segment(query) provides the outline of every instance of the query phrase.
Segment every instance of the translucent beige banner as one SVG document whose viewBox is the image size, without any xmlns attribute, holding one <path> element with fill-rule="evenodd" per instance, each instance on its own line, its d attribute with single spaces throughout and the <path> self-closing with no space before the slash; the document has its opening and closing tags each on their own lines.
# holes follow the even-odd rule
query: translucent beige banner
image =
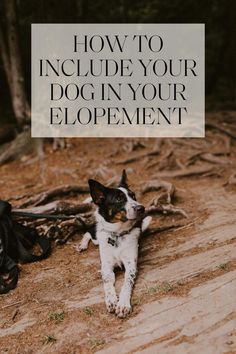
<svg viewBox="0 0 236 354">
<path fill-rule="evenodd" d="M 204 121 L 204 24 L 59 24 L 32 24 L 32 137 L 204 137 L 205 132 Z"/>
</svg>

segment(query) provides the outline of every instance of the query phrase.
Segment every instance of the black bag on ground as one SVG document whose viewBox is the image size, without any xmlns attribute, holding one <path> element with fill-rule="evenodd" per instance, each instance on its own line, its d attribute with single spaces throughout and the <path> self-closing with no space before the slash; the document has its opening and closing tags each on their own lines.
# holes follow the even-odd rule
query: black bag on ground
<svg viewBox="0 0 236 354">
<path fill-rule="evenodd" d="M 0 200 L 0 294 L 6 293 L 16 287 L 18 281 L 19 269 L 17 265 L 18 262 L 23 263 L 33 262 L 47 257 L 51 251 L 50 240 L 45 236 L 39 236 L 36 230 L 21 224 L 12 219 L 11 214 L 11 204 Z M 37 244 L 39 245 L 42 251 L 40 255 L 33 255 L 30 251 Z"/>
</svg>

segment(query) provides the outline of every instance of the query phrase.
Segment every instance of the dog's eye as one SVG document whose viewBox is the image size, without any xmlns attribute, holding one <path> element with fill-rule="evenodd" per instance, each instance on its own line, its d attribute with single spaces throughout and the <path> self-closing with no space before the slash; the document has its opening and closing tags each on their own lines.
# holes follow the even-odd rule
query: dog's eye
<svg viewBox="0 0 236 354">
<path fill-rule="evenodd" d="M 123 202 L 124 200 L 124 196 L 120 195 L 119 194 L 116 198 L 116 201 L 119 202 Z"/>
</svg>

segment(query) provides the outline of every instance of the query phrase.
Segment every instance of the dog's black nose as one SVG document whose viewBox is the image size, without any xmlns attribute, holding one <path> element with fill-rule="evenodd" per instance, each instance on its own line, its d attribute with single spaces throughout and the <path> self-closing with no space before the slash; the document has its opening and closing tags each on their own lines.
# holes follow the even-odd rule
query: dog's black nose
<svg viewBox="0 0 236 354">
<path fill-rule="evenodd" d="M 136 206 L 136 210 L 139 214 L 143 214 L 145 210 L 145 207 L 142 205 L 138 205 Z"/>
</svg>

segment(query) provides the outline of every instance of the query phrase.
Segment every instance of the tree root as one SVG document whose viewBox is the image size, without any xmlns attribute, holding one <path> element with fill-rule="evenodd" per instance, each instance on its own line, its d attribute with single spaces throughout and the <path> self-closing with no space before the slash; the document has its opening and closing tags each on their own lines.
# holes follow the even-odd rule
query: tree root
<svg viewBox="0 0 236 354">
<path fill-rule="evenodd" d="M 208 122 L 206 122 L 206 128 L 213 129 L 217 130 L 234 139 L 236 139 L 236 134 L 235 134 L 231 131 L 225 128 L 214 123 Z"/>
<path fill-rule="evenodd" d="M 137 155 L 123 160 L 117 161 L 116 164 L 127 164 L 131 163 L 136 162 L 147 157 L 154 156 L 156 156 L 160 154 L 160 149 L 159 147 L 157 148 L 156 149 L 146 153 Z"/>
<path fill-rule="evenodd" d="M 215 164 L 222 164 L 226 165 L 227 164 L 231 164 L 232 162 L 225 159 L 222 159 L 217 156 L 216 156 L 213 154 L 209 153 L 205 153 L 200 156 L 201 160 Z"/>
<path fill-rule="evenodd" d="M 144 186 L 141 191 L 142 195 L 143 194 L 153 191 L 164 190 L 159 196 L 153 198 L 146 209 L 147 216 L 148 215 L 157 213 L 168 214 L 179 214 L 187 218 L 187 214 L 184 210 L 174 206 L 172 203 L 172 200 L 174 196 L 175 190 L 175 188 L 173 184 L 165 181 L 151 181 L 147 183 Z"/>
<path fill-rule="evenodd" d="M 174 144 L 186 147 L 189 149 L 195 149 L 199 150 L 200 146 L 199 142 L 197 142 L 197 139 L 192 138 L 190 139 L 177 138 L 173 140 Z M 197 143 L 194 143 L 194 139 L 196 142 Z M 202 146 L 202 142 L 201 140 L 201 144 Z"/>
<path fill-rule="evenodd" d="M 25 209 L 26 208 L 23 208 L 13 209 L 13 212 L 23 212 L 21 213 L 28 212 L 26 213 L 44 214 L 48 214 L 53 215 L 58 214 L 71 215 L 75 215 L 79 213 L 84 213 L 92 210 L 92 204 L 89 203 L 75 204 L 70 203 L 63 201 L 58 200 L 41 206 L 37 206 Z"/>
<path fill-rule="evenodd" d="M 173 171 L 164 171 L 157 174 L 157 178 L 173 178 L 184 177 L 195 176 L 204 175 L 210 172 L 213 172 L 213 167 L 194 167 L 192 168 L 185 168 Z"/>
<path fill-rule="evenodd" d="M 87 193 L 89 192 L 89 190 L 88 186 L 72 185 L 63 185 L 44 192 L 38 194 L 28 199 L 23 203 L 19 207 L 24 208 L 30 206 L 36 206 L 41 205 L 57 197 L 59 197 L 67 195 L 75 195 Z"/>
<path fill-rule="evenodd" d="M 153 191 L 163 190 L 164 188 L 164 192 L 161 193 L 159 197 L 158 197 L 155 199 L 159 202 L 161 200 L 165 199 L 167 203 L 171 203 L 173 197 L 175 192 L 175 188 L 173 184 L 172 183 L 160 180 L 158 181 L 152 180 L 148 182 L 147 182 L 142 189 L 141 192 L 143 194 Z"/>
<path fill-rule="evenodd" d="M 174 206 L 175 205 L 169 204 L 160 204 L 157 199 L 157 201 L 154 199 L 153 199 L 150 206 L 146 208 L 146 213 L 147 215 L 151 215 L 156 213 L 169 214 L 177 214 L 181 215 L 186 218 L 188 218 L 188 216 L 186 212 L 182 209 Z"/>
<path fill-rule="evenodd" d="M 29 225 L 36 228 L 40 233 L 44 233 L 58 244 L 62 244 L 68 241 L 70 238 L 79 233 L 85 232 L 95 225 L 95 219 L 93 209 L 93 204 L 88 202 L 79 204 L 57 200 L 47 203 L 50 200 L 61 195 L 66 195 L 72 193 L 84 193 L 88 191 L 88 187 L 65 185 L 36 195 L 30 198 L 19 208 L 13 210 L 13 216 L 17 219 L 24 220 Z M 175 191 L 174 185 L 168 182 L 160 180 L 161 181 L 149 181 L 142 189 L 142 195 L 151 191 L 161 191 L 160 195 L 153 199 L 146 209 L 146 215 L 152 215 L 157 213 L 168 214 L 179 214 L 187 218 L 187 215 L 185 211 L 171 204 Z M 38 214 L 39 218 L 33 219 L 29 217 L 26 213 Z M 177 226 L 166 226 L 165 229 L 169 229 Z M 157 231 L 151 231 L 151 233 L 162 231 L 159 227 Z"/>
<path fill-rule="evenodd" d="M 136 150 L 145 148 L 145 144 L 139 139 L 131 139 L 127 141 L 123 146 L 123 150 L 128 153 L 131 153 L 132 151 L 136 151 Z"/>
<path fill-rule="evenodd" d="M 162 232 L 173 229 L 177 229 L 184 226 L 183 225 L 183 224 L 178 223 L 176 224 L 172 224 L 164 226 L 156 227 L 151 228 L 144 232 L 145 237 L 146 236 L 149 236 L 154 234 Z"/>
<path fill-rule="evenodd" d="M 82 204 L 75 204 L 58 201 L 53 202 L 42 206 L 24 209 L 13 209 L 12 213 L 15 220 L 20 220 L 24 219 L 27 225 L 36 228 L 38 232 L 47 235 L 50 239 L 54 240 L 56 244 L 62 244 L 64 243 L 73 236 L 78 233 L 85 232 L 95 225 L 95 220 L 94 213 L 92 213 L 92 203 Z M 51 217 L 55 216 L 55 220 L 50 220 L 50 218 L 41 218 L 33 219 L 26 215 L 17 215 L 18 212 L 27 213 L 32 213 L 39 214 L 43 215 L 44 213 Z M 69 220 L 64 220 L 68 215 Z M 64 217 L 60 217 L 61 214 Z"/>
<path fill-rule="evenodd" d="M 61 168 L 55 167 L 51 167 L 47 169 L 49 169 L 49 170 L 58 175 L 59 174 L 64 175 L 68 175 L 73 177 L 74 178 L 78 178 L 78 174 L 76 169 L 68 168 Z"/>
<path fill-rule="evenodd" d="M 111 173 L 111 170 L 104 165 L 100 164 L 99 166 L 91 171 L 91 173 L 93 176 L 93 178 L 97 178 L 101 179 L 106 180 L 108 175 Z"/>
<path fill-rule="evenodd" d="M 162 159 L 161 157 L 161 161 L 155 161 L 148 164 L 147 164 L 146 168 L 149 169 L 154 167 L 158 165 L 158 169 L 160 170 L 166 168 L 166 166 L 167 166 L 171 165 L 169 164 L 171 159 L 172 159 L 173 154 L 173 150 L 172 149 L 168 151 L 167 152 L 163 157 Z"/>
<path fill-rule="evenodd" d="M 26 154 L 31 153 L 34 151 L 34 146 L 33 141 L 31 138 L 30 131 L 29 129 L 25 131 L 22 131 L 24 132 L 18 134 L 14 140 L 9 143 L 4 144 L 1 148 L 0 151 L 0 165 L 7 163 L 21 157 Z"/>
<path fill-rule="evenodd" d="M 236 185 L 236 172 L 235 172 L 232 174 L 231 175 L 228 180 L 228 181 L 224 183 L 224 186 L 231 185 Z"/>
<path fill-rule="evenodd" d="M 188 166 L 195 163 L 197 160 L 201 160 L 207 162 L 215 164 L 223 164 L 221 165 L 231 164 L 232 162 L 228 160 L 218 157 L 219 154 L 217 153 L 212 153 L 200 152 L 196 154 L 195 154 L 188 158 L 187 164 Z"/>
</svg>

